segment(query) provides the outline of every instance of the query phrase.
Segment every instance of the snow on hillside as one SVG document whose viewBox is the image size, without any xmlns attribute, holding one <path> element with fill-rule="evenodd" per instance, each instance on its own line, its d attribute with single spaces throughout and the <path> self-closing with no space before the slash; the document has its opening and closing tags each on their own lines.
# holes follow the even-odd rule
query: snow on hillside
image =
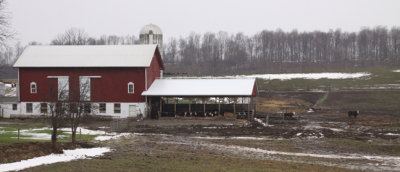
<svg viewBox="0 0 400 172">
<path fill-rule="evenodd" d="M 400 68 L 399 70 L 393 70 L 393 72 L 400 72 Z"/>
<path fill-rule="evenodd" d="M 223 76 L 214 77 L 212 76 L 198 77 L 201 78 L 257 78 L 269 80 L 273 80 L 276 79 L 281 80 L 302 79 L 324 79 L 322 78 L 331 79 L 346 79 L 359 78 L 369 76 L 372 74 L 364 72 L 359 72 L 357 73 L 295 73 L 275 74 L 261 74 L 243 75 Z M 170 78 L 174 78 L 176 77 L 172 77 Z"/>
<path fill-rule="evenodd" d="M 244 75 L 238 75 L 234 77 L 253 78 L 257 78 L 269 80 L 277 79 L 280 80 L 301 79 L 324 79 L 322 78 L 331 79 L 344 79 L 359 78 L 363 77 L 368 76 L 371 74 L 369 73 L 359 72 L 361 73 L 299 73 L 279 74 L 264 74 Z"/>
<path fill-rule="evenodd" d="M 8 97 L 15 97 L 16 95 L 16 87 L 12 87 L 11 84 L 5 84 L 5 96 Z"/>
</svg>

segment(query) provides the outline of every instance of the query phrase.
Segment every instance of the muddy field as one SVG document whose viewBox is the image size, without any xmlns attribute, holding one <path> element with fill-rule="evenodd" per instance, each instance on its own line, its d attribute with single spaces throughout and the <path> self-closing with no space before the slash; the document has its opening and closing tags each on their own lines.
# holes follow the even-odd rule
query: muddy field
<svg viewBox="0 0 400 172">
<path fill-rule="evenodd" d="M 147 119 L 139 122 L 133 121 L 127 122 L 119 131 L 125 133 L 130 133 L 118 139 L 94 143 L 98 145 L 110 147 L 114 150 L 102 157 L 92 159 L 46 165 L 28 169 L 32 171 L 79 171 L 243 171 L 357 171 L 361 170 L 370 171 L 400 171 L 400 120 L 398 112 L 382 105 L 387 104 L 389 108 L 395 103 L 380 103 L 378 97 L 395 96 L 398 92 L 390 93 L 380 92 L 373 96 L 355 92 L 348 93 L 338 92 L 334 93 L 318 92 L 284 92 L 264 94 L 257 98 L 258 120 L 251 121 L 234 119 L 234 117 L 194 118 L 163 118 L 159 120 L 151 120 Z M 361 113 L 356 119 L 349 119 L 345 112 L 358 105 L 351 102 L 355 99 L 362 99 L 363 96 L 374 97 L 364 103 L 372 105 L 368 108 L 360 109 Z M 104 123 L 91 123 L 85 126 L 95 130 L 101 127 L 111 127 L 110 122 Z M 295 120 L 284 120 L 281 113 L 286 111 L 296 111 Z M 268 124 L 266 124 L 266 115 L 268 115 Z M 314 108 L 313 112 L 308 110 Z"/>
</svg>

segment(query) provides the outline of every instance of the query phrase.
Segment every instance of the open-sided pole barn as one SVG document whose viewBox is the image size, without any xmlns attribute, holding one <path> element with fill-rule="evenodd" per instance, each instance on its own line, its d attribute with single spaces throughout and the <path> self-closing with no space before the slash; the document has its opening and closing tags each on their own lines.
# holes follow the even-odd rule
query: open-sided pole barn
<svg viewBox="0 0 400 172">
<path fill-rule="evenodd" d="M 148 109 L 149 116 L 156 118 L 163 116 L 212 116 L 229 112 L 234 113 L 243 117 L 251 117 L 255 112 L 255 105 L 253 99 L 257 92 L 256 82 L 255 79 L 196 79 L 187 78 L 183 79 L 156 79 L 149 89 L 141 94 L 147 97 Z"/>
</svg>

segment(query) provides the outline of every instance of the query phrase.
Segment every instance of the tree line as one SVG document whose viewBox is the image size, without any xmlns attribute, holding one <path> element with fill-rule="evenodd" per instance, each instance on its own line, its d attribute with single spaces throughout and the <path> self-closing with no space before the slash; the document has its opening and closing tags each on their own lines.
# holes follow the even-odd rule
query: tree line
<svg viewBox="0 0 400 172">
<path fill-rule="evenodd" d="M 199 34 L 193 33 L 186 37 L 178 39 L 173 38 L 163 47 L 163 56 L 167 72 L 178 73 L 201 74 L 260 73 L 271 72 L 291 72 L 335 69 L 385 66 L 398 66 L 400 58 L 400 27 L 395 27 L 388 29 L 385 27 L 376 27 L 374 28 L 363 28 L 358 32 L 344 32 L 339 30 L 324 32 L 319 31 L 307 32 L 299 32 L 295 30 L 289 32 L 285 32 L 281 30 L 272 31 L 264 30 L 252 36 L 248 36 L 242 33 L 230 34 L 224 32 Z"/>
<path fill-rule="evenodd" d="M 333 69 L 347 69 L 369 67 L 376 67 L 399 66 L 400 58 L 400 27 L 386 28 L 381 26 L 373 28 L 363 28 L 358 32 L 344 32 L 339 30 L 324 32 L 319 31 L 307 32 L 299 32 L 295 30 L 288 32 L 280 30 L 272 31 L 264 30 L 251 36 L 242 33 L 230 34 L 224 32 L 199 34 L 193 33 L 186 37 L 172 38 L 162 47 L 161 52 L 166 68 L 165 73 L 186 73 L 194 75 L 215 74 L 228 74 L 277 72 L 296 72 L 317 71 Z M 58 35 L 51 41 L 50 45 L 111 45 L 140 44 L 139 39 L 133 35 L 122 36 L 112 35 L 104 35 L 97 38 L 89 36 L 83 29 L 71 28 Z M 8 66 L 12 65 L 21 53 L 24 47 L 18 43 L 13 47 L 4 47 L 0 54 L 0 64 Z M 42 44 L 37 42 L 31 42 L 30 45 Z"/>
</svg>

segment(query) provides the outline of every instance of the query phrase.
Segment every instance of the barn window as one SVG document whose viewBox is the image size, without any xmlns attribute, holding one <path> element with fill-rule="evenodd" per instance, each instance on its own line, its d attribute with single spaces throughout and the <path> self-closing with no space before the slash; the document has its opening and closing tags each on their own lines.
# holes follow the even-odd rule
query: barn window
<svg viewBox="0 0 400 172">
<path fill-rule="evenodd" d="M 100 113 L 106 113 L 106 104 L 104 103 L 100 103 L 99 107 Z"/>
<path fill-rule="evenodd" d="M 114 106 L 114 113 L 119 113 L 117 114 L 121 113 L 121 104 L 119 103 L 115 103 Z"/>
<path fill-rule="evenodd" d="M 26 112 L 28 113 L 32 113 L 33 109 L 32 103 L 27 103 L 26 106 Z"/>
<path fill-rule="evenodd" d="M 91 96 L 91 92 L 90 90 L 91 86 L 90 77 L 86 76 L 80 76 L 80 100 L 85 101 L 90 101 Z"/>
<path fill-rule="evenodd" d="M 47 103 L 43 103 L 39 104 L 41 105 L 40 109 L 41 113 L 47 114 L 48 110 L 47 109 Z"/>
<path fill-rule="evenodd" d="M 69 94 L 69 77 L 67 76 L 59 76 L 58 79 L 58 92 L 59 100 L 68 100 Z"/>
<path fill-rule="evenodd" d="M 89 103 L 85 103 L 84 106 L 84 113 L 89 114 L 91 113 L 91 104 Z"/>
<path fill-rule="evenodd" d="M 15 111 L 17 110 L 17 104 L 12 104 L 12 110 Z"/>
<path fill-rule="evenodd" d="M 35 82 L 31 82 L 30 85 L 30 89 L 31 93 L 37 93 L 37 84 Z"/>
<path fill-rule="evenodd" d="M 129 82 L 128 85 L 128 93 L 133 94 L 134 92 L 134 83 L 133 82 Z"/>
</svg>

